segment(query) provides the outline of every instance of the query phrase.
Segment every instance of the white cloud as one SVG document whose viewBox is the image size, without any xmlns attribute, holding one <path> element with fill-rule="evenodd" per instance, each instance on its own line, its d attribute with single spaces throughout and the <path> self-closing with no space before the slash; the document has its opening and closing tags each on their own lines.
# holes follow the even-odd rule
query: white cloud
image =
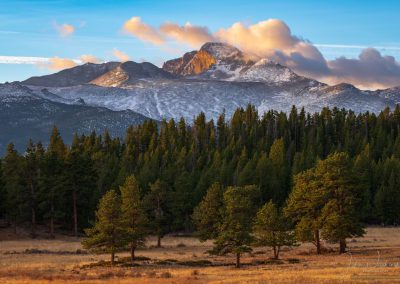
<svg viewBox="0 0 400 284">
<path fill-rule="evenodd" d="M 18 56 L 0 56 L 0 64 L 35 64 L 44 63 L 48 62 L 49 58 L 43 57 L 36 57 Z"/>
</svg>

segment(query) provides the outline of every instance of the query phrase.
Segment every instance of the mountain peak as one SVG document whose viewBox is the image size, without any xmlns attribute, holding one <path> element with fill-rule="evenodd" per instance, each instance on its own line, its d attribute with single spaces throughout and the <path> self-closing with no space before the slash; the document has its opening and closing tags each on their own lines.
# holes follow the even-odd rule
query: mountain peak
<svg viewBox="0 0 400 284">
<path fill-rule="evenodd" d="M 106 73 L 114 68 L 120 64 L 119 62 L 108 62 L 100 64 L 87 63 L 60 71 L 54 74 L 36 77 L 32 77 L 22 82 L 25 85 L 39 86 L 50 87 L 65 87 L 77 85 L 85 84 Z"/>
<path fill-rule="evenodd" d="M 243 56 L 243 54 L 240 50 L 233 46 L 232 45 L 220 42 L 206 42 L 200 49 L 200 51 L 206 51 L 216 59 L 220 60 Z"/>
<path fill-rule="evenodd" d="M 108 72 L 99 77 L 94 79 L 90 83 L 101 86 L 108 87 L 118 87 L 124 85 L 134 84 L 140 79 L 152 78 L 153 79 L 173 79 L 175 76 L 151 63 L 147 62 L 139 63 L 131 61 L 127 61 L 122 63 L 121 63 L 116 67 Z"/>
</svg>

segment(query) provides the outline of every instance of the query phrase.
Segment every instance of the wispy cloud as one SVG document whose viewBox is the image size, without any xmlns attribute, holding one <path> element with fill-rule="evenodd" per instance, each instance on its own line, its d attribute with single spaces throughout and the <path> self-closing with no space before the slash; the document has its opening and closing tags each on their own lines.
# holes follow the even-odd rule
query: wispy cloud
<svg viewBox="0 0 400 284">
<path fill-rule="evenodd" d="M 61 24 L 55 23 L 54 26 L 57 31 L 61 37 L 68 37 L 72 35 L 75 31 L 75 27 L 70 24 L 65 23 L 60 25 Z"/>
<path fill-rule="evenodd" d="M 0 64 L 34 64 L 45 63 L 49 61 L 49 58 L 43 57 L 37 57 L 19 56 L 0 56 Z"/>
<path fill-rule="evenodd" d="M 124 62 L 129 61 L 130 59 L 130 57 L 125 53 L 115 48 L 113 50 L 113 54 L 119 61 Z"/>
<path fill-rule="evenodd" d="M 81 56 L 80 57 L 80 62 L 85 63 L 93 63 L 98 64 L 103 62 L 102 60 L 90 54 L 85 54 Z"/>
<path fill-rule="evenodd" d="M 123 26 L 123 31 L 136 37 L 142 40 L 156 45 L 160 45 L 165 43 L 163 36 L 162 36 L 158 30 L 142 22 L 140 17 L 132 17 L 132 18 L 125 22 Z"/>
<path fill-rule="evenodd" d="M 72 59 L 67 58 L 53 57 L 51 58 L 49 58 L 47 62 L 43 63 L 39 63 L 37 64 L 40 68 L 41 67 L 54 71 L 57 71 L 65 69 L 74 67 L 81 63 L 80 61 L 76 61 Z"/>
</svg>

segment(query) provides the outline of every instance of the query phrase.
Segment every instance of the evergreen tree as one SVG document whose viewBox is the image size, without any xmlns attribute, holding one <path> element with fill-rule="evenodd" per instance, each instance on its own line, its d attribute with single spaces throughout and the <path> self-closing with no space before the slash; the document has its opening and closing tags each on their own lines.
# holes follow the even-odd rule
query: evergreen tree
<svg viewBox="0 0 400 284">
<path fill-rule="evenodd" d="M 316 176 L 322 184 L 321 190 L 324 192 L 327 200 L 321 212 L 322 226 L 322 235 L 328 242 L 339 243 L 340 247 L 339 252 L 344 254 L 346 247 L 346 238 L 362 236 L 364 234 L 363 225 L 360 220 L 361 218 L 359 208 L 362 195 L 360 191 L 358 179 L 353 170 L 351 159 L 346 153 L 335 153 L 330 155 L 324 160 L 319 162 L 316 168 Z"/>
<path fill-rule="evenodd" d="M 201 241 L 204 241 L 216 238 L 218 234 L 219 227 L 221 226 L 223 215 L 223 200 L 224 188 L 220 183 L 215 183 L 208 189 L 207 193 L 203 199 L 194 210 L 192 217 L 197 230 L 198 235 Z"/>
<path fill-rule="evenodd" d="M 246 186 L 244 187 L 228 187 L 224 193 L 224 206 L 225 208 L 222 222 L 219 228 L 218 233 L 212 253 L 224 255 L 230 253 L 236 254 L 236 267 L 240 268 L 240 258 L 243 253 L 252 251 L 251 245 L 253 241 L 253 238 L 251 234 L 251 221 L 255 214 L 255 209 L 258 205 L 256 201 L 259 200 L 259 190 L 254 186 Z"/>
<path fill-rule="evenodd" d="M 126 230 L 121 211 L 121 198 L 114 190 L 110 190 L 101 198 L 96 215 L 96 223 L 92 228 L 85 230 L 87 237 L 82 242 L 83 247 L 97 253 L 108 252 L 111 256 L 111 265 L 114 265 L 115 253 L 127 245 L 125 236 Z"/>
<path fill-rule="evenodd" d="M 164 235 L 169 232 L 171 222 L 168 205 L 168 200 L 169 198 L 167 189 L 165 183 L 161 182 L 160 180 L 156 180 L 154 183 L 150 184 L 150 191 L 146 197 L 146 208 L 149 213 L 150 218 L 150 222 L 152 225 L 152 231 L 156 234 L 157 238 L 157 247 L 161 247 L 161 240 Z"/>
<path fill-rule="evenodd" d="M 55 237 L 55 223 L 59 216 L 63 214 L 63 210 L 61 210 L 62 205 L 66 203 L 62 200 L 63 184 L 63 173 L 65 161 L 66 147 L 56 127 L 54 127 L 50 138 L 50 143 L 44 155 L 39 188 L 40 188 L 40 201 L 39 206 L 44 213 L 44 218 L 49 220 L 50 235 L 51 239 Z"/>
<path fill-rule="evenodd" d="M 255 244 L 261 246 L 268 246 L 273 248 L 273 255 L 274 259 L 278 259 L 281 248 L 285 246 L 289 246 L 290 247 L 296 245 L 295 235 L 288 219 L 281 213 L 273 202 L 269 201 L 259 210 L 255 219 L 253 227 L 253 232 L 256 240 Z"/>
<path fill-rule="evenodd" d="M 9 222 L 12 222 L 15 235 L 17 232 L 17 225 L 21 218 L 25 204 L 26 196 L 24 189 L 25 187 L 23 178 L 23 161 L 15 149 L 13 144 L 11 142 L 7 147 L 7 151 L 2 161 L 2 178 L 4 186 L 4 190 L 6 194 L 5 204 L 7 215 L 6 215 Z"/>
<path fill-rule="evenodd" d="M 81 149 L 80 141 L 77 136 L 75 136 L 71 149 L 67 154 L 65 160 L 65 165 L 63 171 L 63 187 L 71 198 L 71 209 L 66 211 L 72 212 L 72 220 L 74 236 L 78 237 L 79 227 L 79 219 L 83 222 L 83 218 L 79 218 L 80 214 L 89 217 L 94 208 L 89 208 L 91 196 L 95 190 L 96 186 L 96 173 L 93 167 L 93 163 L 89 156 Z M 85 211 L 86 207 L 89 211 Z"/>
<path fill-rule="evenodd" d="M 326 200 L 324 191 L 322 189 L 320 181 L 316 177 L 314 168 L 298 174 L 294 177 L 294 183 L 292 191 L 287 200 L 287 204 L 284 210 L 286 215 L 294 221 L 297 240 L 304 242 L 311 242 L 316 246 L 317 254 L 321 254 L 321 249 L 320 232 L 322 227 L 321 212 Z"/>
<path fill-rule="evenodd" d="M 143 203 L 140 194 L 140 190 L 137 182 L 134 176 L 129 176 L 126 180 L 123 186 L 120 187 L 121 194 L 122 200 L 122 216 L 125 223 L 126 229 L 125 237 L 129 243 L 131 255 L 131 261 L 133 262 L 135 259 L 135 250 L 140 246 L 144 246 L 145 239 L 148 233 L 148 220 L 143 208 Z"/>
<path fill-rule="evenodd" d="M 27 188 L 29 193 L 27 194 L 28 198 L 27 203 L 29 204 L 31 215 L 31 237 L 34 238 L 36 237 L 37 211 L 37 201 L 39 188 L 41 168 L 42 164 L 43 150 L 39 143 L 36 147 L 30 139 L 28 145 L 26 152 L 25 159 L 24 174 L 26 181 Z"/>
</svg>

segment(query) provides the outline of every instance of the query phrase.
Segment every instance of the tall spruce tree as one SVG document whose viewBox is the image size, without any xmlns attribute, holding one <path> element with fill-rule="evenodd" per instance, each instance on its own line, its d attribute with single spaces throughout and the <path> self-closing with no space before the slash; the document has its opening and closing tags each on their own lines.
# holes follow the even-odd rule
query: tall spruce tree
<svg viewBox="0 0 400 284">
<path fill-rule="evenodd" d="M 4 190 L 6 194 L 5 200 L 5 204 L 7 215 L 6 215 L 9 222 L 12 222 L 15 234 L 17 234 L 17 226 L 22 216 L 23 210 L 26 204 L 24 201 L 26 200 L 25 186 L 23 178 L 23 161 L 14 148 L 14 144 L 10 143 L 7 147 L 6 155 L 4 157 L 2 161 L 2 178 L 4 186 Z"/>
</svg>

